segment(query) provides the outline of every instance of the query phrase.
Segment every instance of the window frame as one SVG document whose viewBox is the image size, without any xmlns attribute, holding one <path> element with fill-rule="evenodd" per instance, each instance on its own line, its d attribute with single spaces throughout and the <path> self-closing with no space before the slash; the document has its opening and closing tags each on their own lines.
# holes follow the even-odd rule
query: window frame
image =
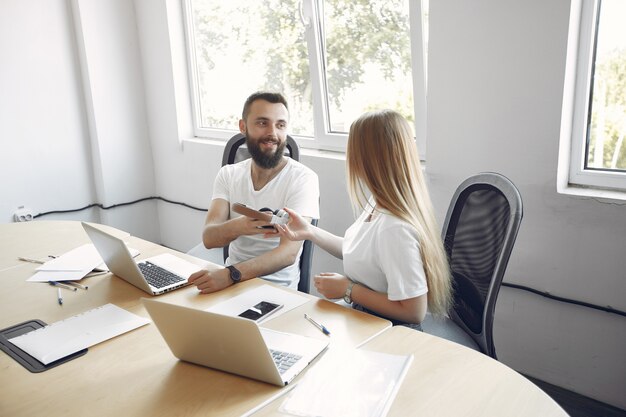
<svg viewBox="0 0 626 417">
<path fill-rule="evenodd" d="M 331 132 L 330 127 L 324 65 L 324 58 L 321 50 L 323 39 L 323 0 L 300 0 L 300 16 L 305 29 L 305 38 L 309 52 L 309 65 L 313 90 L 312 94 L 313 108 L 313 137 L 308 136 L 292 135 L 302 148 L 345 152 L 348 134 Z M 426 149 L 426 58 L 425 54 L 422 18 L 422 0 L 415 1 L 409 0 L 410 35 L 415 127 L 416 139 L 421 158 L 425 159 Z M 234 125 L 232 130 L 225 129 L 200 127 L 201 113 L 201 103 L 198 85 L 197 62 L 195 54 L 195 44 L 191 0 L 183 0 L 187 64 L 192 113 L 193 133 L 196 138 L 227 140 L 238 131 Z"/>
<path fill-rule="evenodd" d="M 592 90 L 594 59 L 594 51 L 599 5 L 599 0 L 573 0 L 571 5 L 570 28 L 569 33 L 566 69 L 566 84 L 564 92 L 564 103 L 561 139 L 566 141 L 569 139 L 570 147 L 567 185 L 589 188 L 626 191 L 626 173 L 606 170 L 592 169 L 585 168 L 585 161 L 587 157 L 587 128 Z"/>
</svg>

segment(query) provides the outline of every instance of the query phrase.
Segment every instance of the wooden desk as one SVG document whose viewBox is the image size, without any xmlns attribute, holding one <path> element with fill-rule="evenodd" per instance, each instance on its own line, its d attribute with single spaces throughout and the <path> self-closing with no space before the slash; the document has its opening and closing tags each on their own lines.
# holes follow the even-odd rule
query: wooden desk
<svg viewBox="0 0 626 417">
<path fill-rule="evenodd" d="M 0 352 L 0 416 L 78 415 L 101 416 L 143 416 L 200 415 L 239 416 L 280 392 L 282 388 L 179 361 L 172 355 L 154 325 L 148 325 L 92 347 L 86 355 L 41 373 L 31 373 L 5 354 Z M 26 282 L 38 265 L 17 260 L 18 256 L 42 259 L 50 255 L 59 255 L 89 241 L 79 222 L 36 222 L 0 224 L 0 329 L 33 319 L 52 323 L 110 302 L 141 316 L 148 317 L 139 298 L 150 296 L 109 273 L 86 279 L 89 289 L 74 292 L 64 291 L 64 305 L 57 305 L 56 289 L 46 284 Z M 389 328 L 389 322 L 306 295 L 311 301 L 266 323 L 265 327 L 321 338 L 327 337 L 303 319 L 304 312 L 310 314 L 331 329 L 331 346 L 357 346 Z M 265 282 L 260 280 L 250 280 L 212 295 L 200 295 L 194 287 L 188 287 L 157 297 L 161 300 L 202 309 Z M 199 264 L 203 261 L 134 237 L 124 237 L 130 246 L 140 250 L 142 259 L 167 251 Z M 112 233 L 123 236 L 124 232 L 108 227 Z"/>
<path fill-rule="evenodd" d="M 276 415 L 284 397 L 277 398 L 261 409 L 256 407 L 283 393 L 286 389 L 178 361 L 171 353 L 152 324 L 91 347 L 86 355 L 39 374 L 30 373 L 4 353 L 0 353 L 0 416 L 79 415 L 102 416 L 140 416 L 203 415 L 238 416 L 254 410 L 253 416 Z M 365 349 L 398 354 L 414 354 L 415 358 L 388 416 L 568 416 L 553 400 L 525 378 L 504 365 L 484 355 L 448 341 L 402 327 L 389 328 L 388 322 L 307 295 L 311 301 L 269 322 L 263 326 L 319 338 L 326 337 L 302 318 L 304 313 L 310 313 L 332 330 L 331 349 L 324 355 L 339 362 L 351 359 L 345 349 L 362 345 Z M 56 289 L 45 284 L 25 282 L 38 265 L 17 261 L 18 256 L 38 258 L 60 254 L 89 241 L 78 222 L 31 222 L 0 225 L 0 329 L 35 318 L 51 323 L 110 302 L 139 315 L 148 316 L 139 299 L 148 295 L 110 274 L 88 278 L 89 291 L 64 292 L 64 306 L 57 305 Z M 212 295 L 199 295 L 193 286 L 160 296 L 161 300 L 203 309 L 264 282 L 259 280 L 251 280 Z M 142 258 L 170 251 L 194 262 L 202 261 L 134 237 L 127 237 L 130 246 L 140 250 Z M 124 236 L 123 232 L 109 227 L 111 232 Z"/>
<path fill-rule="evenodd" d="M 413 353 L 416 359 L 406 378 L 412 383 L 401 386 L 397 399 L 390 411 L 390 416 L 405 416 L 410 414 L 422 416 L 523 416 L 562 417 L 568 415 L 557 403 L 529 380 L 505 365 L 487 356 L 455 343 L 424 333 L 413 332 L 406 328 L 394 327 L 365 345 L 363 348 L 399 354 Z"/>
</svg>

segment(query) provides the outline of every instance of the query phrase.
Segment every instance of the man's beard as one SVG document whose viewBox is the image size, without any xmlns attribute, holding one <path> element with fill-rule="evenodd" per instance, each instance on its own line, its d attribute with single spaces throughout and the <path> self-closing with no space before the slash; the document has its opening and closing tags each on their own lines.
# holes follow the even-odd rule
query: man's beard
<svg viewBox="0 0 626 417">
<path fill-rule="evenodd" d="M 258 143 L 264 139 L 260 139 L 254 142 L 252 141 L 246 135 L 246 144 L 249 152 L 254 162 L 262 168 L 266 169 L 270 169 L 275 168 L 279 164 L 282 159 L 284 155 L 284 151 L 286 146 L 286 140 L 278 144 L 276 150 L 273 154 L 265 153 L 263 152 L 258 144 Z"/>
</svg>

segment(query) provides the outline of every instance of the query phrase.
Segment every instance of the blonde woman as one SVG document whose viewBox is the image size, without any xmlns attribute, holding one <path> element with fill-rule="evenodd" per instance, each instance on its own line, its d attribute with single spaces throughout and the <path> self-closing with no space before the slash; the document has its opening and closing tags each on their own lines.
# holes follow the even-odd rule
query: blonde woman
<svg viewBox="0 0 626 417">
<path fill-rule="evenodd" d="M 320 273 L 314 277 L 314 284 L 319 293 L 330 299 L 342 298 L 356 309 L 389 319 L 395 325 L 403 325 L 420 330 L 427 310 L 436 315 L 446 314 L 451 302 L 451 284 L 448 263 L 423 175 L 415 142 L 408 122 L 396 111 L 384 110 L 364 114 L 351 125 L 346 156 L 349 195 L 355 209 L 362 210 L 362 214 L 346 232 L 344 237 L 337 236 L 312 225 L 293 211 L 286 209 L 290 216 L 288 225 L 276 227 L 279 234 L 292 240 L 309 240 L 339 259 L 343 259 L 344 275 L 336 273 Z"/>
</svg>

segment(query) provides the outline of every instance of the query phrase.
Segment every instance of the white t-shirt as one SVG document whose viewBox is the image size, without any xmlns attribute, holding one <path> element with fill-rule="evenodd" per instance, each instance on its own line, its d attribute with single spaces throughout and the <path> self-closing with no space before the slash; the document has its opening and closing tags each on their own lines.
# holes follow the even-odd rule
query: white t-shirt
<svg viewBox="0 0 626 417">
<path fill-rule="evenodd" d="M 420 246 L 415 229 L 408 223 L 388 213 L 377 213 L 370 222 L 365 221 L 370 213 L 364 212 L 359 218 L 345 233 L 342 250 L 344 274 L 352 280 L 365 286 L 375 291 L 387 294 L 389 300 L 395 301 L 413 298 L 427 293 L 428 289 L 420 251 Z"/>
<path fill-rule="evenodd" d="M 275 210 L 287 207 L 306 217 L 319 218 L 319 184 L 317 174 L 307 167 L 288 157 L 286 166 L 267 184 L 261 190 L 255 191 L 251 176 L 251 169 L 252 159 L 247 159 L 236 164 L 226 165 L 221 168 L 215 180 L 212 199 L 223 199 L 231 203 L 241 203 L 255 209 L 268 208 Z M 279 243 L 280 238 L 265 238 L 260 234 L 251 236 L 241 236 L 230 243 L 229 248 L 229 257 L 226 262 L 227 265 L 235 264 L 256 257 L 277 247 Z M 296 289 L 299 281 L 299 265 L 300 253 L 294 264 L 272 274 L 262 277 L 270 281 Z M 242 216 L 231 209 L 230 218 Z"/>
</svg>

